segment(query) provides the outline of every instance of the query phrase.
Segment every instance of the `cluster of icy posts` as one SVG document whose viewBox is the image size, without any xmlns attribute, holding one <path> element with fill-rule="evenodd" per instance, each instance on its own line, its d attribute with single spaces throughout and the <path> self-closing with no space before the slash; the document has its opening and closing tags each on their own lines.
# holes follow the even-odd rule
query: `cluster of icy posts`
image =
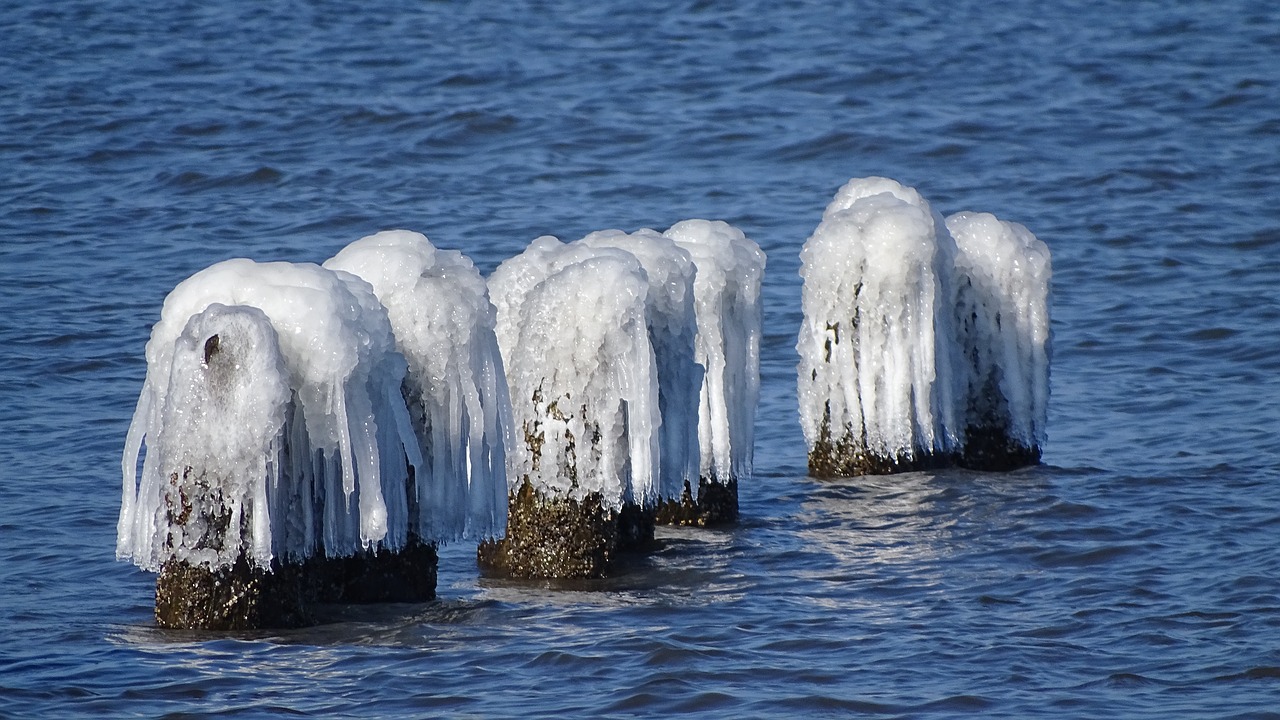
<svg viewBox="0 0 1280 720">
<path fill-rule="evenodd" d="M 766 259 L 756 244 L 726 223 L 690 219 L 663 233 L 605 231 L 568 244 L 546 236 L 500 266 L 487 282 L 461 253 L 436 249 L 422 234 L 393 230 L 357 240 L 323 265 L 233 260 L 215 264 L 179 284 L 168 296 L 146 347 L 147 374 L 126 442 L 116 555 L 157 573 L 156 618 L 166 628 L 237 629 L 304 624 L 317 602 L 420 601 L 435 597 L 436 545 L 469 536 L 480 541 L 479 560 L 494 571 L 520 577 L 593 577 L 607 574 L 620 550 L 652 542 L 654 521 L 701 525 L 737 519 L 737 479 L 750 471 L 759 386 L 760 288 Z"/>
<path fill-rule="evenodd" d="M 706 525 L 736 520 L 738 479 L 750 473 L 759 387 L 760 292 L 766 258 L 758 246 L 729 224 L 690 219 L 666 231 L 603 231 L 569 244 L 544 236 L 496 269 L 487 282 L 461 253 L 436 249 L 420 234 L 394 230 L 362 238 L 322 265 L 228 260 L 195 274 L 170 293 L 146 348 L 147 374 L 125 445 L 117 555 L 157 572 L 156 620 L 167 627 L 229 629 L 303 624 L 316 602 L 419 601 L 434 597 L 438 544 L 469 537 L 478 541 L 478 561 L 491 572 L 530 578 L 585 578 L 606 575 L 622 551 L 652 543 L 655 522 Z M 839 191 L 801 252 L 803 295 L 798 394 L 811 474 L 819 477 L 898 472 L 952 464 L 1001 471 L 1038 462 L 1045 435 L 1049 364 L 1049 252 L 1024 226 L 965 211 L 943 220 L 916 191 L 886 178 L 853 179 Z"/>
<path fill-rule="evenodd" d="M 1049 388 L 1050 330 L 1048 302 L 1051 268 L 1048 248 L 1023 226 L 982 213 L 960 212 L 943 219 L 916 190 L 884 178 L 853 179 L 838 191 L 801 253 L 804 321 L 798 340 L 798 398 L 812 476 L 825 477 L 888 473 L 956 464 L 978 470 L 1008 470 L 1038 462 L 1044 442 Z"/>
</svg>

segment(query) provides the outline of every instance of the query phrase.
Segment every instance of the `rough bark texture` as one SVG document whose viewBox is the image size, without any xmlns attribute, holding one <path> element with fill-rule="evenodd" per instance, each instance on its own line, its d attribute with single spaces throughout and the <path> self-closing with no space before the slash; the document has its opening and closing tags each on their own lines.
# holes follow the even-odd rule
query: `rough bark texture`
<svg viewBox="0 0 1280 720">
<path fill-rule="evenodd" d="M 273 562 L 270 569 L 254 567 L 241 552 L 232 567 L 215 570 L 173 559 L 163 564 L 156 583 L 155 617 L 160 627 L 209 630 L 243 630 L 305 626 L 313 621 L 312 605 L 322 603 L 424 602 L 434 599 L 438 560 L 435 545 L 412 537 L 405 548 L 395 551 L 380 549 L 342 558 L 313 557 L 298 563 Z M 220 480 L 186 466 L 180 479 L 176 472 L 169 477 L 175 491 L 168 502 L 167 513 L 170 524 L 180 526 L 197 522 L 204 530 L 198 544 L 202 547 L 220 547 L 234 515 L 225 509 Z M 241 516 L 242 527 L 250 520 Z"/>
<path fill-rule="evenodd" d="M 155 599 L 156 623 L 165 628 L 211 630 L 245 630 L 304 626 L 313 621 L 306 605 L 304 575 L 298 565 L 276 565 L 270 571 L 251 566 L 242 555 L 231 567 L 217 570 L 172 559 L 163 565 L 157 579 Z"/>
<path fill-rule="evenodd" d="M 598 492 L 590 494 L 581 502 L 572 499 L 542 497 L 527 480 L 510 496 L 506 538 L 482 541 L 478 549 L 478 563 L 490 573 L 517 578 L 599 578 L 607 576 L 614 567 L 619 552 L 644 548 L 653 542 L 654 530 L 653 511 L 629 503 L 619 511 L 605 507 Z"/>
<path fill-rule="evenodd" d="M 414 542 L 400 552 L 381 550 L 344 558 L 313 558 L 301 564 L 274 564 L 270 570 L 254 567 L 241 555 L 232 567 L 217 570 L 172 559 L 163 565 L 156 582 L 155 613 L 157 624 L 166 628 L 220 631 L 299 627 L 313 623 L 313 606 L 322 603 L 423 602 L 434 599 L 437 574 L 437 552 L 433 544 Z"/>
<path fill-rule="evenodd" d="M 918 450 L 913 453 L 888 456 L 870 452 L 863 443 L 855 442 L 847 427 L 838 439 L 833 439 L 828 419 L 824 418 L 819 437 L 808 456 L 809 475 L 818 478 L 850 477 L 864 475 L 878 475 L 943 468 L 956 464 L 957 458 L 951 453 L 926 452 Z"/>
<path fill-rule="evenodd" d="M 689 484 L 686 480 L 682 495 L 679 500 L 669 499 L 661 503 L 657 510 L 656 520 L 657 524 L 704 527 L 734 523 L 738 517 L 738 484 L 736 479 L 729 479 L 726 483 L 704 477 L 699 477 L 698 498 L 694 500 Z"/>
<path fill-rule="evenodd" d="M 407 603 L 426 602 L 434 599 L 437 580 L 438 560 L 436 546 L 413 538 L 406 547 L 398 551 L 380 549 L 343 558 L 314 558 L 307 563 L 309 595 L 315 602 L 330 603 L 369 603 L 388 602 Z"/>
</svg>

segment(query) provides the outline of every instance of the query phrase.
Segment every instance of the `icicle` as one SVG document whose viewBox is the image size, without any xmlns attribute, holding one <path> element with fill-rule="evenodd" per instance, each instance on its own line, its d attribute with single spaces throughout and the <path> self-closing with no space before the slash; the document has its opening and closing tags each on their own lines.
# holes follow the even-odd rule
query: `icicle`
<svg viewBox="0 0 1280 720">
<path fill-rule="evenodd" d="M 173 557 L 216 568 L 234 561 L 239 552 L 261 567 L 277 557 L 300 561 L 315 550 L 316 535 L 310 507 L 314 502 L 322 508 L 320 533 L 326 555 L 341 556 L 375 545 L 393 548 L 403 545 L 404 535 L 388 535 L 388 529 L 405 527 L 403 520 L 388 517 L 383 495 L 382 467 L 379 444 L 411 432 L 388 398 L 397 397 L 405 365 L 395 352 L 389 321 L 369 286 L 358 279 L 306 264 L 257 263 L 241 259 L 220 262 L 182 282 L 168 297 L 147 346 L 148 372 L 122 456 L 123 494 L 116 553 L 152 571 Z M 191 537 L 211 528 L 179 527 L 184 494 L 217 482 L 218 490 L 199 490 L 210 497 L 221 493 L 227 516 L 237 524 L 226 527 L 226 546 Z M 247 506 L 266 497 L 277 501 L 260 511 Z M 141 477 L 137 476 L 137 457 L 146 446 Z"/>
<path fill-rule="evenodd" d="M 629 234 L 619 230 L 608 230 L 591 233 L 576 243 L 596 248 L 612 248 L 628 252 L 638 260 L 648 279 L 646 321 L 656 364 L 662 425 L 659 435 L 660 467 L 658 493 L 663 499 L 678 499 L 687 483 L 697 483 L 700 453 L 698 442 L 698 399 L 703 380 L 703 368 L 696 359 L 697 322 L 694 286 L 696 269 L 688 251 L 683 249 L 672 240 L 649 229 L 642 229 Z"/>
<path fill-rule="evenodd" d="M 355 241 L 324 264 L 327 268 L 346 271 L 365 279 L 385 307 L 399 348 L 409 364 L 403 392 L 417 421 L 412 424 L 416 439 L 410 459 L 416 470 L 416 505 L 419 511 L 411 531 L 425 542 L 440 542 L 456 539 L 469 530 L 475 537 L 489 537 L 503 532 L 507 483 L 503 445 L 510 428 L 510 406 L 503 384 L 494 380 L 505 375 L 494 335 L 495 312 L 485 283 L 472 263 L 459 252 L 436 249 L 423 234 L 407 231 L 385 231 Z"/>
<path fill-rule="evenodd" d="M 752 465 L 755 415 L 759 394 L 759 352 L 761 333 L 760 293 L 766 259 L 758 245 L 728 223 L 702 220 L 687 220 L 675 225 L 665 233 L 689 252 L 697 268 L 695 291 L 698 334 L 697 359 L 706 369 L 706 379 L 700 391 L 699 429 L 701 440 L 701 476 L 719 479 L 735 478 L 749 473 Z"/>
</svg>

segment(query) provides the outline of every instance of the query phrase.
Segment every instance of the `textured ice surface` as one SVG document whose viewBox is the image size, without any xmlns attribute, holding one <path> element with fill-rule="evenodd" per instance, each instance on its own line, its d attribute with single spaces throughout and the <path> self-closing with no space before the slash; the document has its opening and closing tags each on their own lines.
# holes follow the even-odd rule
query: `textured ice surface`
<svg viewBox="0 0 1280 720">
<path fill-rule="evenodd" d="M 675 224 L 665 234 L 689 253 L 697 269 L 694 291 L 697 325 L 696 361 L 706 370 L 699 394 L 698 428 L 702 476 L 722 482 L 750 474 L 753 460 L 755 416 L 758 403 L 761 326 L 760 292 L 767 258 L 758 245 L 728 223 L 694 219 Z"/>
<path fill-rule="evenodd" d="M 489 278 L 490 293 L 498 310 L 498 336 L 506 366 L 515 422 L 515 442 L 511 451 L 512 489 L 527 477 L 536 489 L 549 496 L 581 500 L 592 492 L 600 492 L 606 505 L 617 508 L 626 500 L 652 506 L 657 498 L 660 424 L 657 372 L 646 319 L 649 279 L 634 254 L 618 250 L 577 244 L 566 245 L 552 238 L 539 238 L 522 254 L 504 262 Z"/>
<path fill-rule="evenodd" d="M 168 296 L 146 347 L 147 372 L 122 457 L 123 491 L 116 554 L 152 571 L 169 558 L 224 565 L 231 548 L 193 553 L 190 543 L 170 541 L 170 515 L 181 517 L 184 507 L 175 504 L 172 479 L 226 483 L 249 531 L 240 533 L 248 559 L 264 567 L 274 558 L 304 559 L 320 549 L 334 557 L 375 545 L 402 547 L 407 535 L 406 456 L 417 459 L 416 445 L 400 389 L 407 365 L 395 348 L 390 323 L 368 282 L 311 264 L 263 263 L 238 258 L 213 265 L 182 282 Z M 276 334 L 273 347 L 263 317 Z M 281 387 L 286 381 L 290 392 L 286 403 Z M 146 446 L 140 478 L 136 469 Z M 260 501 L 266 487 L 267 507 Z"/>
<path fill-rule="evenodd" d="M 659 494 L 665 498 L 679 498 L 686 482 L 696 489 L 700 466 L 698 433 L 699 393 L 703 383 L 703 366 L 696 360 L 697 318 L 695 311 L 695 266 L 688 252 L 672 240 L 650 229 L 641 229 L 631 234 L 617 229 L 591 233 L 575 243 L 594 248 L 613 248 L 631 253 L 640 263 L 647 277 L 646 319 L 656 365 L 659 390 L 659 409 L 662 423 L 659 437 L 660 467 Z"/>
<path fill-rule="evenodd" d="M 638 261 L 629 253 L 619 250 L 606 250 L 575 244 L 567 244 L 552 236 L 538 237 L 521 253 L 502 262 L 488 278 L 490 296 L 496 310 L 495 330 L 505 367 L 511 367 L 511 354 L 516 346 L 523 317 L 522 309 L 529 293 L 540 283 L 559 269 L 583 260 L 608 254 L 616 257 L 625 262 L 629 261 L 639 267 Z"/>
<path fill-rule="evenodd" d="M 428 542 L 456 539 L 466 532 L 480 538 L 501 534 L 506 522 L 507 487 L 504 445 L 511 431 L 511 412 L 503 366 L 494 332 L 495 312 L 484 281 L 470 260 L 457 251 L 436 249 L 423 234 L 407 231 L 385 231 L 353 242 L 324 264 L 326 268 L 347 271 L 368 281 L 387 311 L 396 339 L 396 345 L 409 364 L 404 389 L 422 458 L 415 477 L 417 515 L 411 519 L 411 529 Z"/>
<path fill-rule="evenodd" d="M 798 343 L 800 415 L 806 439 L 811 450 L 828 425 L 832 441 L 847 439 L 877 457 L 911 459 L 923 454 L 952 452 L 959 444 L 956 399 L 959 361 L 951 318 L 956 298 L 951 280 L 954 247 L 943 223 L 916 191 L 884 178 L 853 179 L 838 192 L 801 252 L 803 323 Z"/>
<path fill-rule="evenodd" d="M 1049 302 L 1051 267 L 1049 248 L 1022 225 L 1000 220 L 988 213 L 959 212 L 948 217 L 946 223 L 957 244 L 958 321 L 966 369 L 966 426 L 973 428 L 993 425 L 1027 448 L 1039 448 L 1044 444 L 1049 390 L 1050 339 Z"/>
</svg>

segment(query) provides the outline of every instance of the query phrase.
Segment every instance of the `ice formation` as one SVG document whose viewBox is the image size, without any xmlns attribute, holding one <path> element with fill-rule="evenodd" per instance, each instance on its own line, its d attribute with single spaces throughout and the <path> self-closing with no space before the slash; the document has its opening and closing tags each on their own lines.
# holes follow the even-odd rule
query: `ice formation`
<svg viewBox="0 0 1280 720">
<path fill-rule="evenodd" d="M 629 253 L 617 250 L 612 251 L 565 243 L 552 236 L 542 236 L 537 238 L 521 253 L 504 261 L 493 271 L 488 280 L 490 296 L 496 311 L 495 331 L 505 367 L 510 367 L 513 353 L 518 341 L 523 316 L 522 309 L 529 293 L 540 283 L 559 269 L 592 257 L 608 254 L 616 257 L 624 262 L 636 259 Z"/>
<path fill-rule="evenodd" d="M 662 498 L 679 498 L 687 483 L 696 487 L 700 468 L 699 430 L 699 391 L 703 384 L 703 366 L 696 360 L 697 318 L 695 311 L 695 267 L 689 252 L 670 239 L 650 229 L 642 229 L 630 234 L 619 230 L 597 231 L 586 236 L 576 243 L 594 248 L 611 248 L 625 251 L 636 257 L 647 276 L 646 320 L 657 370 L 659 409 L 661 415 L 659 493 Z"/>
<path fill-rule="evenodd" d="M 671 227 L 665 234 L 689 253 L 697 269 L 694 291 L 697 325 L 696 361 L 706 369 L 699 395 L 698 432 L 700 451 L 700 476 L 720 483 L 750 474 L 753 460 L 755 411 L 758 403 L 761 326 L 760 293 L 766 259 L 761 249 L 738 229 L 722 221 L 686 220 Z"/>
<path fill-rule="evenodd" d="M 507 486 L 504 448 L 511 430 L 511 412 L 503 366 L 494 332 L 495 312 L 484 281 L 470 260 L 457 251 L 438 250 L 421 234 L 408 231 L 384 231 L 351 243 L 323 266 L 348 272 L 367 280 L 387 311 L 399 350 L 409 363 L 404 390 L 423 461 L 415 474 L 411 531 L 430 542 L 456 539 L 466 532 L 480 538 L 501 534 L 506 524 Z"/>
<path fill-rule="evenodd" d="M 886 472 L 954 461 L 976 469 L 1009 469 L 1038 461 L 1046 430 L 1050 334 L 1048 300 L 1051 269 L 1048 248 L 1023 226 L 980 213 L 959 212 L 943 222 L 916 191 L 884 178 L 853 179 L 838 192 L 802 253 L 804 323 L 798 345 L 801 416 L 810 450 L 810 470 L 819 476 Z"/>
<path fill-rule="evenodd" d="M 1003 221 L 987 213 L 960 212 L 948 217 L 946 223 L 957 245 L 958 325 L 966 372 L 965 403 L 966 457 L 974 455 L 980 442 L 1009 442 L 1037 459 L 1044 443 L 1049 387 L 1050 333 L 1048 304 L 1051 268 L 1049 248 L 1021 224 Z"/>
<path fill-rule="evenodd" d="M 882 472 L 934 464 L 954 453 L 960 445 L 956 397 L 959 361 L 951 315 L 955 300 L 952 278 L 954 244 L 942 221 L 916 191 L 884 178 L 853 179 L 838 192 L 801 252 L 803 322 L 798 344 L 800 413 L 814 474 L 841 475 Z"/>
<path fill-rule="evenodd" d="M 123 490 L 116 555 L 153 571 L 171 558 L 216 569 L 227 566 L 241 552 L 254 566 L 269 567 L 273 560 L 300 560 L 321 552 L 335 558 L 374 546 L 398 549 L 407 541 L 407 461 L 421 463 L 400 389 L 406 370 L 405 359 L 395 350 L 390 321 L 369 285 L 354 276 L 310 264 L 262 263 L 238 258 L 213 265 L 179 284 L 168 296 L 146 347 L 147 374 L 127 437 L 122 460 Z M 225 544 L 214 543 L 212 530 L 225 529 Z"/>
<path fill-rule="evenodd" d="M 535 241 L 525 252 L 504 262 L 489 278 L 489 288 L 499 315 L 497 325 L 512 400 L 516 440 L 511 448 L 512 491 L 527 479 L 538 492 L 581 502 L 591 493 L 600 493 L 605 506 L 617 510 L 626 502 L 652 507 L 658 496 L 659 431 L 662 420 L 659 413 L 657 371 L 647 325 L 648 276 L 634 255 L 617 249 L 562 243 L 546 236 Z"/>
</svg>

